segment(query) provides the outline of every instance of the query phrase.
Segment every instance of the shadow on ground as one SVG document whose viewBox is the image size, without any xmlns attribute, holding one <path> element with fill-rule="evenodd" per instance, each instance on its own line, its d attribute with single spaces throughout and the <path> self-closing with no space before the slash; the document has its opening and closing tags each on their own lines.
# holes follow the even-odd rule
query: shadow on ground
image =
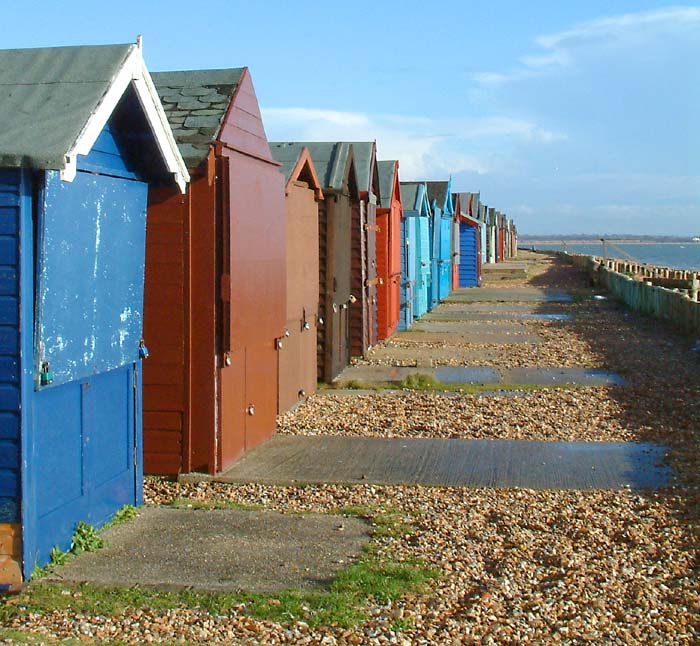
<svg viewBox="0 0 700 646">
<path fill-rule="evenodd" d="M 607 389 L 609 396 L 619 404 L 621 422 L 636 430 L 637 439 L 642 442 L 653 442 L 670 447 L 669 462 L 676 469 L 677 486 L 666 488 L 649 495 L 665 503 L 684 527 L 689 546 L 697 554 L 700 544 L 697 528 L 700 516 L 700 354 L 691 350 L 695 340 L 684 335 L 670 324 L 630 310 L 600 289 L 595 289 L 588 273 L 573 266 L 560 256 L 551 256 L 545 270 L 532 276 L 528 282 L 532 287 L 565 288 L 577 296 L 576 301 L 570 306 L 575 315 L 571 321 L 562 322 L 572 333 L 588 345 L 601 367 L 624 376 L 627 386 L 612 386 Z M 606 295 L 606 299 L 593 299 L 593 294 Z"/>
</svg>

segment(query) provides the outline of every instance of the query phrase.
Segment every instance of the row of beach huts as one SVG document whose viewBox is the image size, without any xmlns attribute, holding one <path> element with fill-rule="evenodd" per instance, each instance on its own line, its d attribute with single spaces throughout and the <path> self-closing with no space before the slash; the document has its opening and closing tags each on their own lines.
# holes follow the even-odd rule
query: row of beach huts
<svg viewBox="0 0 700 646">
<path fill-rule="evenodd" d="M 16 585 L 49 560 L 52 548 L 68 549 L 78 521 L 101 525 L 123 505 L 141 503 L 143 472 L 170 475 L 191 471 L 220 472 L 275 431 L 276 416 L 315 390 L 317 381 L 331 382 L 352 360 L 429 311 L 455 288 L 479 286 L 483 265 L 514 257 L 518 234 L 511 220 L 480 201 L 479 193 L 452 192 L 451 182 L 399 182 L 399 161 L 378 161 L 375 142 L 268 142 L 248 68 L 148 73 L 138 44 L 0 51 L 0 587 Z"/>
</svg>

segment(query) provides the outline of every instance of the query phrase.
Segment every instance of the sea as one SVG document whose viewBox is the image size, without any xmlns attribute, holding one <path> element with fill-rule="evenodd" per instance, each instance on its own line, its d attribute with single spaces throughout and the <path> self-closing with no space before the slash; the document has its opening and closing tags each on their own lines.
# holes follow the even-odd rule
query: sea
<svg viewBox="0 0 700 646">
<path fill-rule="evenodd" d="M 696 242 L 664 243 L 618 243 L 606 241 L 606 255 L 610 258 L 615 258 L 664 267 L 688 270 L 700 270 L 700 243 Z M 544 250 L 555 250 L 588 255 L 603 256 L 603 243 L 567 243 L 561 242 L 548 244 L 535 242 L 522 241 L 519 246 L 529 249 L 533 246 L 537 249 Z"/>
</svg>

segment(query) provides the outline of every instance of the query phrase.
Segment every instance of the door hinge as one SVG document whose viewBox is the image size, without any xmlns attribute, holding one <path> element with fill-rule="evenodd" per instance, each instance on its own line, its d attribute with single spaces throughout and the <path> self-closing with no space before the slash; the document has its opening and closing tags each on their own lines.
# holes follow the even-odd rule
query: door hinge
<svg viewBox="0 0 700 646">
<path fill-rule="evenodd" d="M 133 386 L 133 390 L 136 391 L 138 387 L 138 369 L 135 369 L 134 371 Z"/>
</svg>

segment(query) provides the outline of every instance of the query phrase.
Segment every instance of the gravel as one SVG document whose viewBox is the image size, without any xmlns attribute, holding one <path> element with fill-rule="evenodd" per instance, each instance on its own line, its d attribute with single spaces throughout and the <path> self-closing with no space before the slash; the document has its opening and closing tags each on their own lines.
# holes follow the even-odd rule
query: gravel
<svg viewBox="0 0 700 646">
<path fill-rule="evenodd" d="M 280 419 L 280 432 L 286 433 L 594 440 L 655 440 L 669 446 L 669 460 L 678 473 L 677 485 L 657 492 L 601 491 L 586 492 L 358 486 L 284 487 L 206 483 L 186 485 L 148 477 L 145 490 L 147 504 L 167 504 L 178 496 L 195 500 L 226 500 L 281 511 L 330 511 L 346 505 L 379 505 L 417 515 L 412 533 L 385 541 L 380 549 L 398 559 L 423 559 L 443 572 L 424 595 L 408 596 L 390 606 L 368 601 L 369 620 L 350 630 L 331 626 L 312 630 L 302 620 L 287 626 L 254 620 L 235 609 L 225 616 L 213 616 L 201 609 L 162 611 L 136 609 L 120 617 L 74 616 L 59 610 L 46 616 L 24 615 L 14 627 L 53 638 L 119 639 L 129 643 L 185 640 L 192 643 L 271 644 L 484 644 L 700 644 L 700 587 L 698 561 L 700 542 L 700 357 L 689 350 L 694 340 L 679 336 L 655 321 L 626 312 L 610 302 L 583 301 L 564 308 L 577 314 L 574 321 L 531 324 L 542 337 L 552 333 L 542 345 L 496 351 L 492 365 L 507 355 L 534 366 L 547 358 L 603 368 L 623 374 L 629 386 L 531 392 L 522 397 L 437 397 L 428 393 L 409 393 L 404 396 L 312 397 L 307 404 Z M 530 285 L 575 289 L 585 285 L 585 277 L 555 260 L 546 260 L 532 270 Z"/>
</svg>

